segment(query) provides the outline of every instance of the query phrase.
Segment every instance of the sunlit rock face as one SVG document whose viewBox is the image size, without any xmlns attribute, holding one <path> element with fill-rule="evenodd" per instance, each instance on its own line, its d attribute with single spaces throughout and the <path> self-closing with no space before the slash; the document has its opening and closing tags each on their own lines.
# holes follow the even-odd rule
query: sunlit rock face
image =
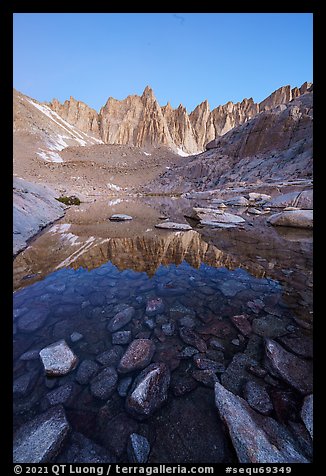
<svg viewBox="0 0 326 476">
<path fill-rule="evenodd" d="M 245 98 L 240 102 L 234 103 L 230 101 L 211 110 L 207 100 L 198 105 L 189 115 L 186 108 L 181 104 L 174 110 L 169 102 L 164 106 L 160 106 L 151 88 L 147 85 L 141 96 L 131 95 L 121 101 L 110 97 L 98 113 L 86 104 L 71 97 L 62 104 L 55 98 L 48 106 L 69 123 L 77 127 L 83 132 L 92 134 L 107 144 L 113 144 L 130 145 L 139 147 L 165 145 L 182 154 L 195 154 L 205 150 L 206 144 L 223 135 L 235 127 L 245 123 L 260 113 L 286 103 L 310 90 L 313 86 L 309 83 L 305 83 L 301 87 L 292 89 L 288 86 L 283 86 L 274 92 L 259 104 L 254 102 L 253 98 Z"/>
</svg>

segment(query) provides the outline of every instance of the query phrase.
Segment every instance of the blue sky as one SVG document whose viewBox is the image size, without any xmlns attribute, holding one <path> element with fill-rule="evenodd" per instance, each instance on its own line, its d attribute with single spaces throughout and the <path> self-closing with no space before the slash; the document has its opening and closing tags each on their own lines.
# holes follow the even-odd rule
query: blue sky
<svg viewBox="0 0 326 476">
<path fill-rule="evenodd" d="M 151 86 L 160 105 L 165 105 L 168 100 L 175 109 L 181 102 L 190 113 L 198 104 L 207 99 L 212 109 L 229 101 L 235 102 L 251 97 L 258 103 L 281 85 L 299 86 L 305 81 L 313 81 L 313 15 L 309 13 L 78 13 L 15 13 L 14 18 L 14 88 L 40 101 L 50 101 L 55 97 L 62 102 L 72 96 L 97 110 L 104 105 L 109 96 L 120 100 L 131 94 L 141 95 L 146 85 Z"/>
</svg>

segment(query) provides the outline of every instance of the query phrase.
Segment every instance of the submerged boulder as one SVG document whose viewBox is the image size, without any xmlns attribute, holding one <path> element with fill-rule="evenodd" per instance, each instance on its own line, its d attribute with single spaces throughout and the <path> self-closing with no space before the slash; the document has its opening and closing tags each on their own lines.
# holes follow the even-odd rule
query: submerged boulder
<svg viewBox="0 0 326 476">
<path fill-rule="evenodd" d="M 109 323 L 107 327 L 108 331 L 111 332 L 115 332 L 120 329 L 124 327 L 126 325 L 131 321 L 135 314 L 135 310 L 133 307 L 129 306 L 128 307 L 122 310 L 115 315 Z"/>
<path fill-rule="evenodd" d="M 45 371 L 48 376 L 60 376 L 65 375 L 71 371 L 76 367 L 78 361 L 77 357 L 69 347 L 65 341 L 66 340 L 61 340 L 41 350 L 39 354 L 44 367 Z"/>
<path fill-rule="evenodd" d="M 44 463 L 51 462 L 58 454 L 67 436 L 70 429 L 63 407 L 59 405 L 52 408 L 47 412 L 37 416 L 36 418 L 20 427 L 14 437 L 13 448 L 13 463 Z"/>
<path fill-rule="evenodd" d="M 312 394 L 305 397 L 303 405 L 301 411 L 301 417 L 312 439 L 313 439 L 313 396 Z"/>
<path fill-rule="evenodd" d="M 167 399 L 167 393 L 170 382 L 170 372 L 168 366 L 163 363 L 154 363 L 145 368 L 138 376 L 133 384 L 129 395 L 126 400 L 126 410 L 136 417 L 144 418 L 149 417 L 159 408 L 162 406 Z"/>
<path fill-rule="evenodd" d="M 125 353 L 122 357 L 118 366 L 118 373 L 127 373 L 132 372 L 136 370 L 140 370 L 148 366 L 151 361 L 155 351 L 155 345 L 153 341 L 149 339 L 135 339 L 128 347 Z"/>
<path fill-rule="evenodd" d="M 127 446 L 127 450 L 128 458 L 131 463 L 142 464 L 147 462 L 150 451 L 150 445 L 147 439 L 143 436 L 136 433 L 132 433 L 129 438 Z"/>
</svg>

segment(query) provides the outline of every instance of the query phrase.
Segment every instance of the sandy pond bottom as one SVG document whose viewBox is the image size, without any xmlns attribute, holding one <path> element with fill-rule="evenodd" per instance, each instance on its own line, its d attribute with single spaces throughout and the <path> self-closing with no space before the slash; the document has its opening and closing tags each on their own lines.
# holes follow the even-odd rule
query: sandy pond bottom
<svg viewBox="0 0 326 476">
<path fill-rule="evenodd" d="M 57 405 L 62 405 L 71 431 L 50 461 L 69 462 L 93 461 L 95 453 L 99 461 L 131 462 L 130 435 L 135 433 L 146 437 L 150 448 L 147 463 L 230 463 L 238 461 L 227 431 L 214 404 L 214 383 L 217 379 L 229 390 L 242 397 L 247 395 L 245 388 L 252 381 L 266 389 L 268 397 L 264 412 L 293 431 L 292 422 L 302 427 L 300 416 L 304 395 L 300 390 L 274 374 L 265 365 L 264 339 L 273 339 L 295 355 L 311 361 L 312 324 L 311 267 L 312 241 L 310 235 L 285 237 L 269 227 L 266 234 L 259 217 L 243 215 L 250 224 L 242 230 L 215 230 L 195 228 L 187 233 L 156 230 L 154 226 L 165 216 L 186 223 L 183 212 L 195 204 L 183 200 L 153 199 L 139 201 L 121 201 L 82 205 L 68 210 L 66 217 L 48 228 L 15 259 L 14 264 L 14 431 Z M 149 416 L 134 414 L 127 402 L 137 378 L 143 369 L 156 363 L 164 363 L 170 378 L 166 395 Z M 77 366 L 65 376 L 47 377 L 39 355 L 42 349 L 63 339 L 78 358 Z M 121 370 L 120 360 L 135 339 L 146 339 L 152 342 L 151 356 L 136 368 Z M 107 220 L 112 213 L 124 213 L 134 216 L 129 223 L 112 223 Z M 113 319 L 130 308 L 130 318 L 113 325 Z M 116 377 L 108 381 L 103 370 L 111 368 Z M 295 348 L 296 338 L 303 344 L 304 350 Z M 305 456 L 309 456 L 309 444 L 303 443 Z"/>
</svg>

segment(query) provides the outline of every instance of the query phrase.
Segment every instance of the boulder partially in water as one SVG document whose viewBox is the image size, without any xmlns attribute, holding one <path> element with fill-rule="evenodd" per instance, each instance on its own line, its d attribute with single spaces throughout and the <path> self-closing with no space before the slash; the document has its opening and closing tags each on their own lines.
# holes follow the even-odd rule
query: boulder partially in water
<svg viewBox="0 0 326 476">
<path fill-rule="evenodd" d="M 223 387 L 220 383 L 215 382 L 215 403 L 217 407 L 221 418 L 226 424 L 240 463 L 309 463 L 297 447 L 296 443 L 287 430 L 273 419 L 269 417 L 265 417 L 254 411 L 244 399 L 235 395 Z"/>
<path fill-rule="evenodd" d="M 299 209 L 295 210 L 289 210 L 274 214 L 268 218 L 267 222 L 275 226 L 285 226 L 290 227 L 312 229 L 313 227 L 313 210 L 302 210 Z"/>
<path fill-rule="evenodd" d="M 108 219 L 111 221 L 128 221 L 134 219 L 130 216 L 125 214 L 114 214 Z"/>
<path fill-rule="evenodd" d="M 301 393 L 305 395 L 310 394 L 312 391 L 313 386 L 312 375 L 312 363 L 313 362 L 301 359 L 297 356 L 287 351 L 279 344 L 275 341 L 267 338 L 265 344 L 266 360 L 266 364 L 270 371 L 293 387 Z"/>
<path fill-rule="evenodd" d="M 192 227 L 188 224 L 182 223 L 168 222 L 164 222 L 156 225 L 155 224 L 155 228 L 158 228 L 172 230 L 187 231 L 192 230 Z"/>
</svg>

